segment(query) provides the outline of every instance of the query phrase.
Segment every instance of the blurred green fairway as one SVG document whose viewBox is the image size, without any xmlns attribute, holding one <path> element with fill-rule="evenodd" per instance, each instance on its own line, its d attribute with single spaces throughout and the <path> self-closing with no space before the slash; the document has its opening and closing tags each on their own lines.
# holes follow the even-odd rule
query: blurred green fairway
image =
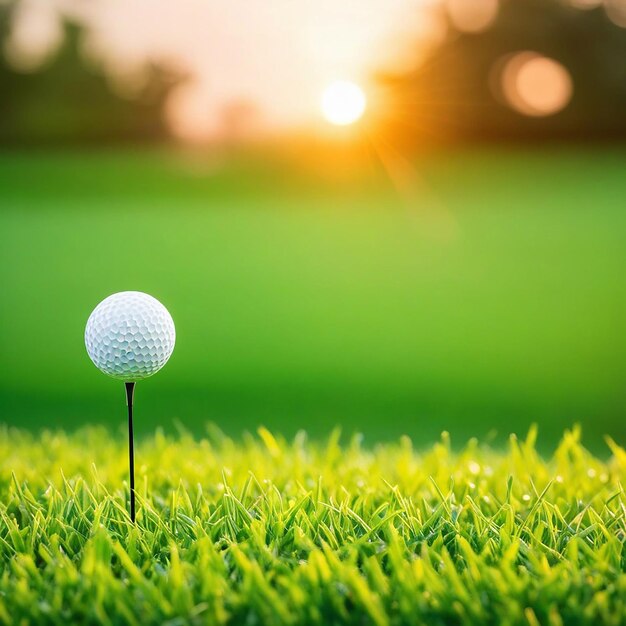
<svg viewBox="0 0 626 626">
<path fill-rule="evenodd" d="M 264 425 L 289 436 L 302 427 L 319 436 L 338 423 L 347 432 L 362 431 L 369 442 L 407 433 L 426 443 L 448 428 L 457 440 L 496 432 L 498 438 L 538 422 L 543 444 L 553 444 L 565 426 L 581 421 L 588 446 L 598 449 L 606 432 L 623 444 L 626 438 L 626 150 L 562 149 L 540 151 L 494 149 L 440 152 L 416 159 L 414 185 L 400 193 L 378 166 L 340 180 L 252 157 L 223 162 L 167 152 L 2 153 L 0 159 L 0 421 L 25 427 L 78 426 L 88 422 L 124 423 L 123 386 L 99 373 L 88 360 L 83 343 L 84 324 L 93 307 L 111 292 L 133 289 L 152 293 L 170 309 L 177 326 L 177 346 L 170 363 L 158 376 L 139 384 L 136 396 L 139 432 L 180 422 L 195 432 L 211 419 L 230 434 Z"/>
</svg>

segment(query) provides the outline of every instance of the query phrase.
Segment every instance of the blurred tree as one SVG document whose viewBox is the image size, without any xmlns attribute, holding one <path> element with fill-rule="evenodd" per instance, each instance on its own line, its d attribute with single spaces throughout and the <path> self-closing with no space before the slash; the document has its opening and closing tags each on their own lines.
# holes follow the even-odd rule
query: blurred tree
<svg viewBox="0 0 626 626">
<path fill-rule="evenodd" d="M 626 139 L 626 30 L 613 23 L 601 7 L 583 10 L 561 0 L 500 0 L 497 18 L 487 30 L 477 33 L 460 33 L 447 15 L 449 30 L 445 39 L 414 72 L 400 76 L 386 76 L 383 80 L 391 90 L 392 113 L 385 124 L 398 142 L 410 145 L 430 139 L 511 139 L 536 140 L 541 138 L 586 139 Z M 504 70 L 511 55 L 524 51 L 531 51 L 558 61 L 570 73 L 572 90 L 571 99 L 563 109 L 551 115 L 525 115 L 515 110 L 503 88 Z M 528 88 L 547 91 L 556 89 L 554 76 L 530 77 Z M 516 80 L 512 87 L 524 87 L 523 81 Z"/>
<path fill-rule="evenodd" d="M 80 27 L 74 23 L 64 22 L 65 37 L 57 53 L 38 70 L 25 73 L 14 70 L 3 56 L 0 62 L 0 93 L 4 94 L 0 102 L 0 144 L 33 144 L 111 142 L 160 139 L 165 137 L 167 133 L 162 114 L 163 103 L 170 91 L 182 77 L 156 65 L 147 68 L 142 87 L 134 98 L 124 98 L 113 93 L 104 74 L 86 65 L 79 51 L 82 33 Z M 5 43 L 10 35 L 11 16 L 15 3 L 0 6 L 0 42 Z"/>
</svg>

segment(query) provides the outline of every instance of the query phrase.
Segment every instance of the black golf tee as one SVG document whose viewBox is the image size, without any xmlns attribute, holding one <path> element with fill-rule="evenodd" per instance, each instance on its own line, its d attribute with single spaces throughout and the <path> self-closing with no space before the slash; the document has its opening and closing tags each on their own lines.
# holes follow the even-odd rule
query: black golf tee
<svg viewBox="0 0 626 626">
<path fill-rule="evenodd" d="M 130 516 L 133 523 L 135 522 L 135 487 L 134 464 L 134 445 L 133 422 L 133 402 L 135 383 L 133 382 L 126 382 L 125 385 L 126 397 L 126 401 L 128 409 L 128 421 L 129 443 L 129 464 L 130 486 Z"/>
</svg>

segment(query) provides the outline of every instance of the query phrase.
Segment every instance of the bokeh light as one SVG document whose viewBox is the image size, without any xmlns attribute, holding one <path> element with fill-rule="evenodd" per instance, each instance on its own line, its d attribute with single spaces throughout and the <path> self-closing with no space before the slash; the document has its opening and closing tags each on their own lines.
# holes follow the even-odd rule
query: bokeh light
<svg viewBox="0 0 626 626">
<path fill-rule="evenodd" d="M 49 3 L 27 0 L 21 2 L 17 5 L 12 16 L 9 36 L 4 43 L 4 54 L 11 67 L 17 71 L 27 73 L 37 71 L 53 54 L 57 50 L 63 39 L 63 33 L 59 16 L 54 7 Z"/>
<path fill-rule="evenodd" d="M 626 0 L 605 0 L 605 10 L 610 20 L 616 25 L 623 28 L 626 28 Z"/>
<path fill-rule="evenodd" d="M 484 31 L 491 26 L 497 17 L 499 6 L 499 0 L 447 0 L 446 5 L 446 9 L 451 22 L 454 27 L 461 32 L 476 33 Z"/>
<path fill-rule="evenodd" d="M 603 0 L 570 0 L 571 5 L 578 9 L 585 10 L 591 10 L 603 6 Z"/>
<path fill-rule="evenodd" d="M 570 102 L 573 92 L 573 85 L 570 73 L 562 64 L 555 60 L 531 51 L 517 53 L 509 58 L 502 65 L 501 74 L 499 78 L 500 88 L 505 100 L 513 109 L 522 114 L 537 117 L 553 115 L 562 110 Z"/>
<path fill-rule="evenodd" d="M 215 121 L 217 117 L 214 111 L 214 103 L 210 91 L 204 89 L 196 83 L 184 83 L 176 88 L 170 95 L 166 103 L 164 114 L 171 133 L 177 138 L 187 142 L 204 142 L 215 137 L 218 131 Z"/>
<path fill-rule="evenodd" d="M 361 118 L 365 110 L 366 104 L 366 98 L 364 92 L 359 86 L 352 82 L 342 80 L 336 81 L 327 86 L 323 93 L 321 104 L 323 115 L 332 124 L 343 126 L 351 124 Z"/>
</svg>

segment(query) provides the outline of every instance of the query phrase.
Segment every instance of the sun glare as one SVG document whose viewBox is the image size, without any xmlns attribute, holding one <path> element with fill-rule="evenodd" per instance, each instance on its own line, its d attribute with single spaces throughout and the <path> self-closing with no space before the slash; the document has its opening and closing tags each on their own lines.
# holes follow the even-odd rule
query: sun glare
<svg viewBox="0 0 626 626">
<path fill-rule="evenodd" d="M 366 104 L 366 98 L 362 89 L 354 83 L 347 81 L 336 81 L 327 86 L 323 93 L 321 101 L 322 112 L 326 120 L 335 125 L 343 126 L 351 124 L 361 118 L 365 110 Z"/>
</svg>

